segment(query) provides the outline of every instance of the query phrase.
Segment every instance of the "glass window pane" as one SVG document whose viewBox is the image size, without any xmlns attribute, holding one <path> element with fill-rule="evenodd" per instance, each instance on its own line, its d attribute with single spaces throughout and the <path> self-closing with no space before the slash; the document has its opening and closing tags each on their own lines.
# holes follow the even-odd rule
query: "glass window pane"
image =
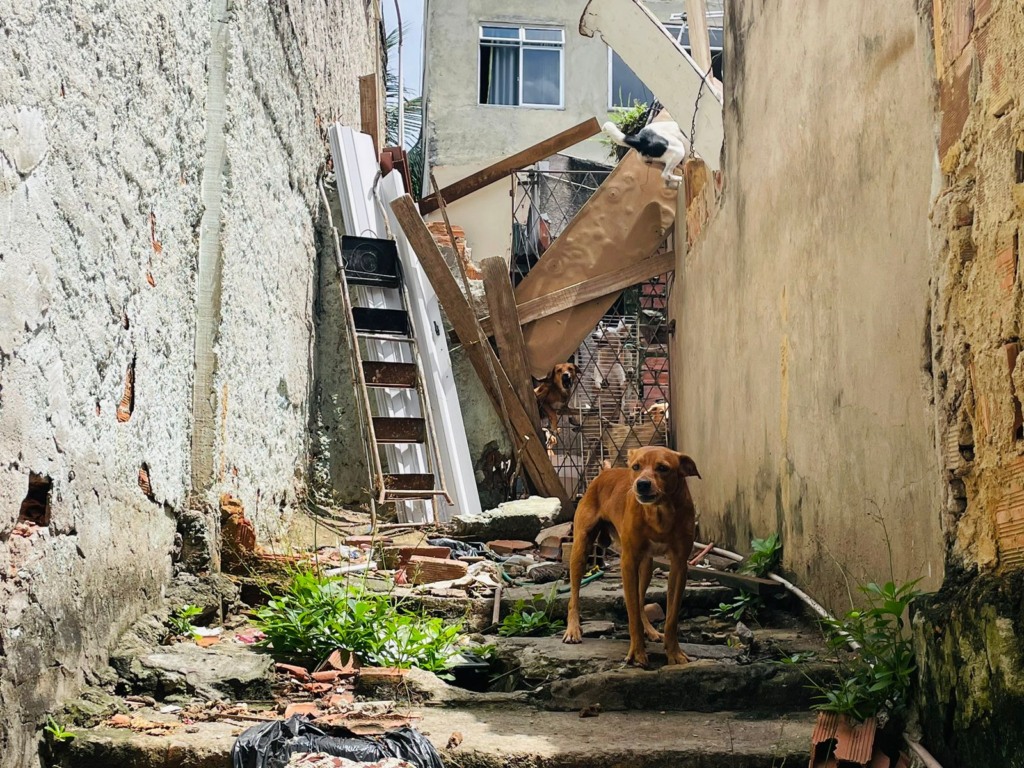
<svg viewBox="0 0 1024 768">
<path fill-rule="evenodd" d="M 523 103 L 558 106 L 561 102 L 561 83 L 560 66 L 561 52 L 557 50 L 524 48 L 522 74 L 523 81 L 522 92 Z"/>
<path fill-rule="evenodd" d="M 516 28 L 489 26 L 482 26 L 481 37 L 488 38 L 500 38 L 518 40 L 520 29 Z"/>
<path fill-rule="evenodd" d="M 648 104 L 652 103 L 653 99 L 652 93 L 616 53 L 612 52 L 611 81 L 611 102 L 610 106 L 630 108 L 637 102 Z"/>
<path fill-rule="evenodd" d="M 527 28 L 525 31 L 525 39 L 529 41 L 562 43 L 563 39 L 563 32 L 561 29 L 541 28 Z"/>
<path fill-rule="evenodd" d="M 519 86 L 519 48 L 502 45 L 480 44 L 480 83 L 479 104 L 517 105 Z"/>
</svg>

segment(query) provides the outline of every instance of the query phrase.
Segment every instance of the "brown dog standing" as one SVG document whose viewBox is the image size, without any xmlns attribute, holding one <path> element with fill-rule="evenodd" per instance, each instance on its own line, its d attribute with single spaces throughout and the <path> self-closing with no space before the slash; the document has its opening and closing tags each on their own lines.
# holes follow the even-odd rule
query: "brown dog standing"
<svg viewBox="0 0 1024 768">
<path fill-rule="evenodd" d="M 589 486 L 575 511 L 574 538 L 570 567 L 571 594 L 568 609 L 568 621 L 563 643 L 581 643 L 579 604 L 580 586 L 588 555 L 596 535 L 603 523 L 613 526 L 621 545 L 622 556 L 621 565 L 623 587 L 629 622 L 630 646 L 626 661 L 643 667 L 648 663 L 644 637 L 653 641 L 662 639 L 643 611 L 644 598 L 653 574 L 653 555 L 667 552 L 670 558 L 664 643 L 669 664 L 686 664 L 688 660 L 679 647 L 677 634 L 680 605 L 685 586 L 688 562 L 695 536 L 695 509 L 686 482 L 688 476 L 700 477 L 694 461 L 688 456 L 662 447 L 647 447 L 631 450 L 628 455 L 629 468 L 605 469 Z"/>
<path fill-rule="evenodd" d="M 579 368 L 574 363 L 561 363 L 554 366 L 551 372 L 533 389 L 542 414 L 548 418 L 551 432 L 557 444 L 558 434 L 558 421 L 560 412 L 567 404 L 579 375 Z"/>
</svg>

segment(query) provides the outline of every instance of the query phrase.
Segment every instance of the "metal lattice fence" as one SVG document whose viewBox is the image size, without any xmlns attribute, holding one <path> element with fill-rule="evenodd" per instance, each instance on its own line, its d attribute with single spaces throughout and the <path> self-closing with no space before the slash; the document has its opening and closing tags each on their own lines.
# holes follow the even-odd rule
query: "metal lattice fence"
<svg viewBox="0 0 1024 768">
<path fill-rule="evenodd" d="M 580 377 L 559 423 L 559 440 L 548 440 L 548 454 L 569 495 L 578 498 L 604 466 L 624 466 L 629 449 L 649 445 L 670 445 L 668 300 L 670 285 L 665 275 L 626 289 L 597 326 L 587 337 L 570 360 L 580 368 Z M 610 170 L 598 168 L 555 170 L 549 167 L 518 172 L 513 189 L 513 245 L 511 271 L 514 285 L 522 279 L 593 194 Z"/>
</svg>

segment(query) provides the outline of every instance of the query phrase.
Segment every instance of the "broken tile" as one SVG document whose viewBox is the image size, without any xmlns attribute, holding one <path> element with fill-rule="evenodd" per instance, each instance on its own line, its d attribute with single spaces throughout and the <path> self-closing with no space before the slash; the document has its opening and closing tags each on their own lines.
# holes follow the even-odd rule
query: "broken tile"
<svg viewBox="0 0 1024 768">
<path fill-rule="evenodd" d="M 500 555 L 511 555 L 517 553 L 526 551 L 534 548 L 534 543 L 530 541 L 520 540 L 504 540 L 495 540 L 486 543 L 491 550 Z"/>
<path fill-rule="evenodd" d="M 295 715 L 310 715 L 315 717 L 321 714 L 319 707 L 315 702 L 290 703 L 286 708 L 283 715 L 286 720 Z"/>
<path fill-rule="evenodd" d="M 303 682 L 309 681 L 311 679 L 310 674 L 306 668 L 298 666 L 281 663 L 275 664 L 275 668 L 278 672 L 290 675 L 293 678 Z"/>
</svg>

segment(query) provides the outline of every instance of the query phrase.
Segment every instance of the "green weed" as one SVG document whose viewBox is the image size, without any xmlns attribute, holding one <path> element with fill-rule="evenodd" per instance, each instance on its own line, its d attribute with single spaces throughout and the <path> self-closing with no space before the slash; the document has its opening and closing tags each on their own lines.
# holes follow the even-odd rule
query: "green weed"
<svg viewBox="0 0 1024 768">
<path fill-rule="evenodd" d="M 388 594 L 371 592 L 361 585 L 348 584 L 341 580 L 319 577 L 308 570 L 294 573 L 286 593 L 271 598 L 267 605 L 257 610 L 255 623 L 266 635 L 265 645 L 269 645 L 276 656 L 320 662 L 336 649 L 349 650 L 365 661 L 377 665 L 405 668 L 414 667 L 437 673 L 448 669 L 451 658 L 459 652 L 456 646 L 462 629 L 461 622 L 447 625 L 443 619 L 429 617 L 394 603 Z"/>
<path fill-rule="evenodd" d="M 565 629 L 565 624 L 560 620 L 551 618 L 550 611 L 552 600 L 550 595 L 546 598 L 540 595 L 535 595 L 531 601 L 518 600 L 511 611 L 502 622 L 498 630 L 499 635 L 507 637 L 537 637 L 553 635 Z"/>
<path fill-rule="evenodd" d="M 195 605 L 187 604 L 172 612 L 166 622 L 172 633 L 177 636 L 191 636 L 195 629 L 192 620 L 202 614 L 202 609 Z"/>
<path fill-rule="evenodd" d="M 43 730 L 56 742 L 61 743 L 72 740 L 77 737 L 75 733 L 66 729 L 60 724 L 54 720 L 53 716 L 48 716 L 47 723 Z"/>
</svg>

